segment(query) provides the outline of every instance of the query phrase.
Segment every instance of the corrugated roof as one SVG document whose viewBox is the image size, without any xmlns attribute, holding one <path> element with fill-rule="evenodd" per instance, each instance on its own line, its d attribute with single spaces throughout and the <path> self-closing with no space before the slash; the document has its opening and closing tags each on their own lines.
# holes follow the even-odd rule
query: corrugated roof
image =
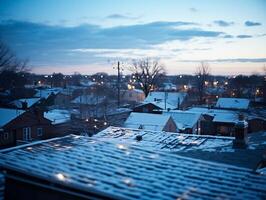
<svg viewBox="0 0 266 200">
<path fill-rule="evenodd" d="M 234 199 L 262 199 L 266 197 L 266 177 L 260 174 L 255 174 L 250 170 L 229 165 L 219 164 L 179 156 L 166 153 L 150 151 L 146 149 L 127 145 L 101 141 L 94 138 L 70 135 L 66 137 L 36 143 L 6 150 L 1 153 L 0 162 L 2 168 L 15 170 L 15 171 L 75 189 L 77 191 L 88 191 L 93 190 L 99 194 L 102 193 L 125 199 Z"/>
</svg>

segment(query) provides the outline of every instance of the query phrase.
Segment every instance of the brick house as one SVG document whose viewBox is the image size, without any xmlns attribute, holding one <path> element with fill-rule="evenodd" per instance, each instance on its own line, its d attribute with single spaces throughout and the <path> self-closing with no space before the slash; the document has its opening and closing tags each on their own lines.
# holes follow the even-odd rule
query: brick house
<svg viewBox="0 0 266 200">
<path fill-rule="evenodd" d="M 37 109 L 33 109 L 22 113 L 16 116 L 5 124 L 2 124 L 1 131 L 1 135 L 0 148 L 6 148 L 4 147 L 14 146 L 22 142 L 28 142 L 36 140 L 45 139 L 53 137 L 51 134 L 52 126 L 52 125 L 51 121 L 43 117 L 43 112 Z"/>
</svg>

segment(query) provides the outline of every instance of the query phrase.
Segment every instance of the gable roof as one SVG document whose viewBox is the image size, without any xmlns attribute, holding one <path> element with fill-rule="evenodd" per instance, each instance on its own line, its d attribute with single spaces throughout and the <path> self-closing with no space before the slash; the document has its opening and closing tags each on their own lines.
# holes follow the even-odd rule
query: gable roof
<svg viewBox="0 0 266 200">
<path fill-rule="evenodd" d="M 149 130 L 162 131 L 170 118 L 172 117 L 168 116 L 170 115 L 166 116 L 160 114 L 142 113 L 132 112 L 127 119 L 124 124 L 124 127 L 138 129 L 144 129 Z"/>
<path fill-rule="evenodd" d="M 13 109 L 0 108 L 0 127 L 2 127 L 17 117 L 25 112 L 26 111 L 21 110 Z"/>
<path fill-rule="evenodd" d="M 216 104 L 216 107 L 220 108 L 233 109 L 238 109 L 242 110 L 244 109 L 248 109 L 250 101 L 249 99 L 239 98 L 219 98 Z"/>
<path fill-rule="evenodd" d="M 54 187 L 64 187 L 65 190 L 75 191 L 75 195 L 82 194 L 86 198 L 86 194 L 95 195 L 117 199 L 175 199 L 179 198 L 194 199 L 263 199 L 266 195 L 266 180 L 264 175 L 260 174 L 254 174 L 251 170 L 223 164 L 219 164 L 180 156 L 161 152 L 155 152 L 133 146 L 129 146 L 102 141 L 87 137 L 70 135 L 65 137 L 35 143 L 5 150 L 1 152 L 0 161 L 1 170 L 12 169 L 11 174 L 13 171 L 28 175 L 29 179 L 34 177 L 47 182 L 54 183 Z M 87 198 L 93 197 L 88 195 Z"/>
<path fill-rule="evenodd" d="M 164 110 L 163 115 L 170 115 L 173 119 L 177 126 L 179 130 L 183 130 L 187 128 L 193 128 L 195 125 L 199 120 L 201 116 L 201 114 L 199 113 L 195 113 L 187 111 L 184 111 L 176 110 L 174 111 L 168 111 L 170 112 L 165 111 Z"/>
<path fill-rule="evenodd" d="M 162 109 L 165 109 L 165 97 L 166 99 L 166 109 L 174 109 L 178 107 L 178 103 L 181 105 L 185 98 L 187 94 L 182 92 L 150 92 L 144 101 L 144 103 L 153 103 L 158 106 Z"/>
</svg>

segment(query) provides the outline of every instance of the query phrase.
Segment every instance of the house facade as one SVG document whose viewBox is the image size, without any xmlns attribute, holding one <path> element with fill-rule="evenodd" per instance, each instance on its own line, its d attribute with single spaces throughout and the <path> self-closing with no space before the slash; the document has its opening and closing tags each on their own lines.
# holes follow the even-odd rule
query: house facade
<svg viewBox="0 0 266 200">
<path fill-rule="evenodd" d="M 1 133 L 2 131 L 1 138 L 1 143 L 0 143 L 2 148 L 10 146 L 14 146 L 18 144 L 19 143 L 30 142 L 35 140 L 39 140 L 53 137 L 51 134 L 52 126 L 51 121 L 43 117 L 43 112 L 39 110 L 29 110 L 18 116 L 7 123 L 3 126 L 2 125 Z"/>
</svg>

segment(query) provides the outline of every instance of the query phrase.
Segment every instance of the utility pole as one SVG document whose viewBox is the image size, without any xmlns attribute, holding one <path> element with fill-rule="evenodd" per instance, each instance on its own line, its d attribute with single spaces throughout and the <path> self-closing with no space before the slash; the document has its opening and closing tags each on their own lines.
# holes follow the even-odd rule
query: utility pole
<svg viewBox="0 0 266 200">
<path fill-rule="evenodd" d="M 117 67 L 118 72 L 117 70 L 118 73 L 117 80 L 118 96 L 117 98 L 119 98 L 117 100 L 119 101 L 117 103 L 119 108 L 120 104 L 120 63 L 118 60 Z"/>
<path fill-rule="evenodd" d="M 120 104 L 120 94 L 121 90 L 120 92 L 121 82 L 121 72 L 123 71 L 123 67 L 119 66 L 121 65 L 121 62 L 119 61 L 117 61 L 117 66 L 114 66 L 113 65 L 113 69 L 117 69 L 117 105 L 119 108 Z M 116 65 L 116 61 L 115 64 Z"/>
</svg>

